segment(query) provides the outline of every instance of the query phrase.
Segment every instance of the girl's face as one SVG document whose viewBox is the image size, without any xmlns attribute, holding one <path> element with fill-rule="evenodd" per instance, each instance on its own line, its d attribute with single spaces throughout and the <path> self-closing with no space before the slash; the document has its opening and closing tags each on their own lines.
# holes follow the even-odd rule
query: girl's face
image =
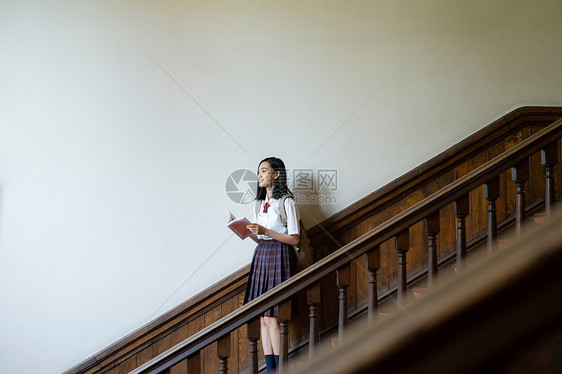
<svg viewBox="0 0 562 374">
<path fill-rule="evenodd" d="M 258 170 L 258 187 L 269 188 L 273 187 L 274 180 L 279 176 L 279 172 L 274 172 L 270 165 L 266 160 L 259 165 Z"/>
</svg>

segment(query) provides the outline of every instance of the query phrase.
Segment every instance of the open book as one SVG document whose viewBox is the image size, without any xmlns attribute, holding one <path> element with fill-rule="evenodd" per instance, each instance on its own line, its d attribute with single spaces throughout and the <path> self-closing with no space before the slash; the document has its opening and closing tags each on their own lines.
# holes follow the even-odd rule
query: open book
<svg viewBox="0 0 562 374">
<path fill-rule="evenodd" d="M 246 217 L 237 218 L 229 211 L 230 218 L 229 216 L 229 223 L 228 221 L 227 226 L 242 239 L 246 238 L 252 233 L 246 226 L 251 223 Z"/>
</svg>

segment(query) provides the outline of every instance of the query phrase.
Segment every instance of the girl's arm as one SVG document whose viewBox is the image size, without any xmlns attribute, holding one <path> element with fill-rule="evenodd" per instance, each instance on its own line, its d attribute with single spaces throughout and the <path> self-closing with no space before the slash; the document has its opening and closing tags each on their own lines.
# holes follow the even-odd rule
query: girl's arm
<svg viewBox="0 0 562 374">
<path fill-rule="evenodd" d="M 251 224 L 246 226 L 253 234 L 251 239 L 257 240 L 257 235 L 265 235 L 273 239 L 277 240 L 281 242 L 289 245 L 296 246 L 300 243 L 300 238 L 299 234 L 288 235 L 279 233 L 275 231 L 268 229 L 263 226 L 256 223 Z"/>
<path fill-rule="evenodd" d="M 256 234 L 253 233 L 248 236 L 257 243 L 259 244 L 259 240 Z"/>
</svg>

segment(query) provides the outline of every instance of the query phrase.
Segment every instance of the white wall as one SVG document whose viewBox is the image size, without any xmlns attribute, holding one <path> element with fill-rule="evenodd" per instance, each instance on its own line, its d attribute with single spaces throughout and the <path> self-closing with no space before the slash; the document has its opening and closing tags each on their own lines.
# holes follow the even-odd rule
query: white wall
<svg viewBox="0 0 562 374">
<path fill-rule="evenodd" d="M 562 105 L 561 1 L 323 1 L 0 1 L 0 8 L 0 360 L 4 371 L 14 373 L 54 373 L 69 368 L 249 262 L 254 245 L 233 238 L 224 226 L 227 210 L 250 216 L 251 206 L 234 204 L 225 193 L 225 181 L 232 171 L 245 168 L 255 170 L 260 159 L 273 154 L 283 158 L 289 168 L 338 169 L 337 204 L 301 208 L 308 227 L 338 211 L 428 159 L 506 113 L 522 105 Z"/>
</svg>

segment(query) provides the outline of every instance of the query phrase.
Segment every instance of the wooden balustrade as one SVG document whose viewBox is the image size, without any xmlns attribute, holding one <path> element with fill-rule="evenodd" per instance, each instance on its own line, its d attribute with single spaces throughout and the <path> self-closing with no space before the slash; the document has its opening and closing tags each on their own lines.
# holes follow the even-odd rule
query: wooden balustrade
<svg viewBox="0 0 562 374">
<path fill-rule="evenodd" d="M 348 322 L 348 314 L 347 293 L 347 289 L 351 283 L 351 267 L 349 263 L 347 263 L 341 268 L 337 270 L 337 285 L 339 289 L 339 306 L 338 333 L 338 339 L 339 343 L 343 342 L 345 338 L 345 330 L 347 326 Z"/>
<path fill-rule="evenodd" d="M 464 195 L 461 198 L 454 201 L 454 206 L 455 214 L 457 222 L 457 240 L 456 245 L 457 263 L 457 270 L 460 271 L 465 267 L 465 260 L 467 251 L 466 228 L 466 223 L 465 221 L 466 217 L 469 213 L 469 199 L 468 195 Z"/>
<path fill-rule="evenodd" d="M 368 305 L 368 323 L 371 325 L 375 323 L 378 319 L 378 301 L 377 272 L 380 267 L 380 246 L 376 246 L 376 247 L 366 252 L 365 256 L 366 268 L 369 272 Z"/>
<path fill-rule="evenodd" d="M 439 212 L 434 212 L 424 219 L 425 228 L 428 241 L 428 288 L 431 288 L 437 280 L 438 276 L 437 242 L 436 239 L 439 233 L 440 229 L 440 223 Z"/>
<path fill-rule="evenodd" d="M 320 303 L 321 292 L 320 287 L 320 283 L 317 283 L 307 290 L 307 301 L 309 305 L 309 357 L 312 358 L 316 353 L 318 349 L 319 339 L 319 319 L 318 306 Z"/>
<path fill-rule="evenodd" d="M 317 346 L 317 309 L 319 301 L 318 283 L 321 279 L 336 272 L 339 291 L 339 312 L 338 335 L 340 343 L 345 339 L 348 315 L 347 304 L 347 289 L 351 284 L 351 261 L 366 254 L 366 268 L 374 273 L 373 287 L 369 293 L 375 297 L 369 304 L 370 321 L 376 311 L 376 271 L 380 265 L 379 252 L 380 244 L 395 237 L 395 247 L 398 257 L 398 275 L 397 302 L 402 305 L 407 302 L 407 292 L 406 255 L 409 249 L 410 227 L 425 219 L 428 236 L 428 247 L 432 252 L 435 247 L 435 237 L 439 231 L 439 222 L 435 215 L 446 205 L 453 203 L 457 222 L 457 264 L 459 271 L 465 267 L 466 247 L 466 236 L 465 219 L 470 212 L 469 193 L 482 185 L 489 205 L 489 234 L 494 242 L 497 235 L 497 225 L 494 218 L 495 212 L 494 202 L 498 195 L 497 175 L 512 167 L 512 177 L 516 185 L 516 226 L 519 233 L 524 220 L 525 208 L 524 184 L 529 178 L 529 157 L 542 150 L 544 164 L 550 168 L 557 162 L 552 157 L 551 144 L 562 137 L 562 119 L 548 127 L 450 184 L 336 251 L 282 284 L 237 310 L 138 368 L 130 373 L 161 373 L 186 358 L 194 357 L 201 349 L 214 342 L 218 342 L 219 371 L 226 372 L 230 350 L 230 332 L 248 323 L 248 338 L 255 348 L 258 338 L 255 322 L 264 311 L 278 304 L 281 336 L 280 372 L 288 369 L 289 322 L 291 315 L 291 298 L 301 291 L 307 290 L 310 309 L 310 321 L 311 346 Z M 253 372 L 257 371 L 256 354 L 251 351 Z M 431 255 L 432 271 L 436 275 L 436 255 Z M 550 176 L 550 172 L 544 174 Z"/>
<path fill-rule="evenodd" d="M 249 347 L 250 373 L 254 374 L 258 374 L 258 342 L 260 338 L 260 319 L 256 318 L 247 324 L 247 335 L 249 342 Z"/>
<path fill-rule="evenodd" d="M 397 301 L 400 306 L 404 305 L 407 300 L 407 269 L 406 267 L 407 263 L 406 256 L 409 249 L 409 232 L 407 229 L 400 232 L 395 238 L 395 249 L 398 255 L 398 282 Z"/>
<path fill-rule="evenodd" d="M 562 329 L 562 302 L 559 295 L 562 284 L 562 237 L 560 233 L 562 217 L 553 217 L 548 223 L 526 234 L 508 250 L 495 252 L 492 261 L 485 261 L 485 256 L 479 256 L 473 263 L 485 262 L 485 266 L 475 266 L 439 285 L 437 291 L 409 307 L 409 313 L 390 320 L 379 329 L 358 330 L 350 339 L 350 344 L 338 349 L 337 354 L 328 350 L 321 352 L 315 361 L 307 367 L 306 374 L 373 373 L 383 373 L 387 374 L 456 372 L 469 373 L 512 373 L 521 372 L 558 373 L 560 369 L 560 333 Z M 520 297 L 522 288 L 532 291 Z"/>
<path fill-rule="evenodd" d="M 488 218 L 487 231 L 487 244 L 488 254 L 492 254 L 497 246 L 497 236 L 498 234 L 497 221 L 496 200 L 498 199 L 500 191 L 499 182 L 499 177 L 496 176 L 492 179 L 484 184 L 484 196 L 488 203 L 487 206 L 487 214 Z"/>
<path fill-rule="evenodd" d="M 283 302 L 279 305 L 278 316 L 280 324 L 280 341 L 279 368 L 279 372 L 283 373 L 287 371 L 288 367 L 289 339 L 289 322 L 291 318 L 291 299 Z"/>
<path fill-rule="evenodd" d="M 226 334 L 220 338 L 217 343 L 217 354 L 219 358 L 219 367 L 218 369 L 220 373 L 228 373 L 228 359 L 230 356 L 230 334 Z"/>
<path fill-rule="evenodd" d="M 541 163 L 544 167 L 545 171 L 545 215 L 547 219 L 550 218 L 551 210 L 555 200 L 554 185 L 554 168 L 557 163 L 557 146 L 556 141 L 552 143 L 548 144 L 545 148 L 541 149 Z"/>
<path fill-rule="evenodd" d="M 519 236 L 521 232 L 525 219 L 525 183 L 529 178 L 529 168 L 528 157 L 519 162 L 516 166 L 512 167 L 512 179 L 515 183 L 516 187 L 516 235 Z"/>
</svg>

